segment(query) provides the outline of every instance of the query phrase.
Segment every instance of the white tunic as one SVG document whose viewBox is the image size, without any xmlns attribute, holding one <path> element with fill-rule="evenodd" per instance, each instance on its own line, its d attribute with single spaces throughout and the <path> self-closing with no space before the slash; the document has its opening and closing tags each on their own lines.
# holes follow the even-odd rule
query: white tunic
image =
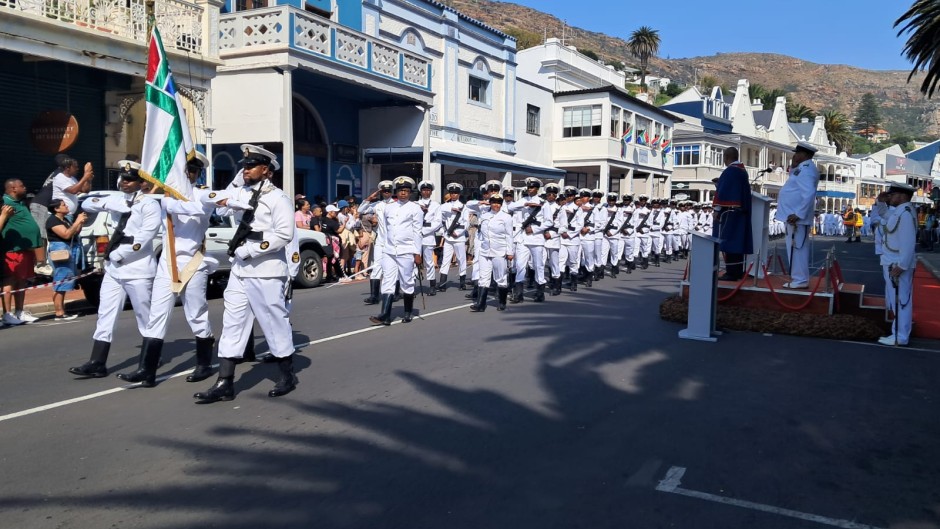
<svg viewBox="0 0 940 529">
<path fill-rule="evenodd" d="M 125 237 L 132 237 L 134 241 L 117 245 L 110 254 L 110 258 L 106 261 L 105 272 L 115 279 L 151 279 L 155 277 L 156 271 L 153 243 L 159 234 L 162 226 L 160 205 L 152 196 L 143 194 L 139 193 L 114 195 L 84 200 L 83 209 L 91 213 L 108 212 L 111 216 L 111 223 L 116 226 L 122 213 L 128 211 L 128 202 L 133 203 L 130 207 L 131 214 L 123 231 Z"/>
<path fill-rule="evenodd" d="M 386 228 L 384 254 L 401 256 L 406 255 L 415 255 L 421 253 L 422 237 L 423 213 L 419 205 L 410 201 L 400 201 L 396 200 L 387 204 L 385 208 L 385 220 Z"/>
<path fill-rule="evenodd" d="M 417 202 L 424 212 L 424 218 L 422 230 L 422 244 L 426 246 L 432 246 L 436 244 L 435 235 L 441 228 L 442 219 L 441 212 L 441 204 L 433 200 L 421 198 Z"/>
<path fill-rule="evenodd" d="M 502 209 L 497 213 L 490 210 L 481 215 L 479 235 L 480 239 L 480 249 L 486 257 L 495 258 L 513 254 L 513 221 L 511 216 Z"/>
<path fill-rule="evenodd" d="M 897 264 L 904 270 L 912 270 L 916 265 L 916 256 L 915 252 L 916 236 L 918 229 L 916 213 L 913 206 L 910 202 L 906 202 L 885 212 L 883 207 L 879 212 L 882 216 L 887 213 L 883 228 L 884 234 L 880 264 L 885 265 Z"/>
<path fill-rule="evenodd" d="M 792 213 L 798 217 L 797 225 L 812 225 L 815 218 L 816 194 L 819 176 L 815 163 L 811 160 L 806 160 L 790 171 L 788 178 L 778 195 L 778 205 L 775 219 L 785 222 Z"/>
<path fill-rule="evenodd" d="M 243 277 L 266 278 L 287 278 L 289 274 L 285 247 L 293 240 L 295 230 L 294 213 L 291 202 L 284 192 L 267 179 L 250 187 L 246 186 L 231 190 L 231 197 L 241 203 L 249 204 L 253 192 L 260 186 L 262 190 L 250 225 L 252 232 L 261 232 L 261 239 L 248 239 L 235 255 L 242 253 L 242 247 L 247 251 L 247 258 L 235 257 L 231 273 Z M 236 224 L 240 221 L 246 211 L 221 208 L 219 213 L 235 215 Z"/>
<path fill-rule="evenodd" d="M 520 233 L 522 243 L 531 246 L 544 246 L 545 242 L 543 233 L 553 225 L 552 216 L 553 212 L 551 207 L 545 207 L 548 203 L 542 198 L 535 196 L 524 197 L 520 200 L 509 203 L 506 209 L 512 214 L 513 218 L 521 219 L 518 226 Z M 522 224 L 533 214 L 533 208 L 538 208 L 534 213 L 533 221 L 529 226 L 532 233 L 528 233 L 522 228 Z M 528 204 L 540 204 L 537 206 L 528 206 Z"/>
</svg>

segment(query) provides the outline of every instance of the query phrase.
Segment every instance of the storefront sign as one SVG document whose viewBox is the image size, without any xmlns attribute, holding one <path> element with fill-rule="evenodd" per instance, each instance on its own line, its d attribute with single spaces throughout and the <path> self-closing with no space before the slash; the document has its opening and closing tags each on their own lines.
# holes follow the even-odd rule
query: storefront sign
<svg viewBox="0 0 940 529">
<path fill-rule="evenodd" d="M 79 126 L 75 117 L 70 113 L 59 110 L 41 112 L 32 123 L 30 129 L 30 139 L 37 150 L 45 154 L 55 154 L 66 151 L 74 145 L 78 138 Z"/>
</svg>

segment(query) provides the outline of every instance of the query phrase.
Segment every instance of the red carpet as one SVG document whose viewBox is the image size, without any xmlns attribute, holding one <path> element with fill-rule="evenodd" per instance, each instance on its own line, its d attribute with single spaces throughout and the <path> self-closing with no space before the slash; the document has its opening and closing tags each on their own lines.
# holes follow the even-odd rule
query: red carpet
<svg viewBox="0 0 940 529">
<path fill-rule="evenodd" d="M 913 317 L 914 325 L 912 331 L 914 337 L 934 339 L 940 339 L 940 300 L 940 281 L 920 263 L 918 263 L 914 275 L 913 294 L 914 298 Z"/>
</svg>

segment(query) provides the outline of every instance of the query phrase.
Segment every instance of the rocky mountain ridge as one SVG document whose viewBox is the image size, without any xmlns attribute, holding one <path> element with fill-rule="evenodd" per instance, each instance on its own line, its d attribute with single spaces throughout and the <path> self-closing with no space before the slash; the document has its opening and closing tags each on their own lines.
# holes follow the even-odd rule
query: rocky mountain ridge
<svg viewBox="0 0 940 529">
<path fill-rule="evenodd" d="M 818 112 L 830 109 L 840 110 L 852 119 L 862 95 L 869 92 L 874 94 L 882 108 L 885 128 L 895 135 L 940 137 L 940 98 L 928 100 L 918 90 L 922 77 L 919 73 L 908 83 L 909 71 L 889 71 L 868 70 L 847 65 L 832 65 L 818 64 L 783 55 L 762 53 L 723 53 L 711 56 L 676 59 L 653 58 L 650 62 L 650 74 L 669 78 L 681 85 L 688 85 L 709 76 L 715 78 L 723 85 L 734 89 L 739 79 L 746 79 L 752 84 L 759 84 L 768 89 L 782 89 L 788 92 L 788 100 L 803 104 Z M 466 15 L 507 33 L 529 37 L 519 39 L 520 48 L 531 44 L 527 41 L 535 39 L 537 44 L 544 37 L 564 37 L 567 44 L 596 53 L 603 61 L 622 61 L 630 66 L 638 63 L 631 55 L 624 39 L 567 25 L 555 16 L 517 4 L 487 0 L 441 0 Z"/>
</svg>

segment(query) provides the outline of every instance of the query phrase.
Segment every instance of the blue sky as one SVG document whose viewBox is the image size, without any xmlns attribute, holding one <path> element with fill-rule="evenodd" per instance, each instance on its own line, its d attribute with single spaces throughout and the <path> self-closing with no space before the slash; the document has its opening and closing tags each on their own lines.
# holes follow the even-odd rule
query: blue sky
<svg viewBox="0 0 940 529">
<path fill-rule="evenodd" d="M 788 55 L 812 62 L 827 64 L 846 64 L 864 68 L 884 70 L 910 70 L 910 63 L 900 55 L 906 39 L 898 38 L 892 26 L 895 20 L 909 8 L 914 0 L 790 0 L 786 2 L 713 2 L 697 0 L 645 1 L 583 0 L 513 0 L 513 2 L 547 12 L 574 26 L 623 38 L 642 24 L 659 30 L 662 41 L 659 56 L 677 58 L 712 55 L 718 52 L 767 52 Z"/>
</svg>

